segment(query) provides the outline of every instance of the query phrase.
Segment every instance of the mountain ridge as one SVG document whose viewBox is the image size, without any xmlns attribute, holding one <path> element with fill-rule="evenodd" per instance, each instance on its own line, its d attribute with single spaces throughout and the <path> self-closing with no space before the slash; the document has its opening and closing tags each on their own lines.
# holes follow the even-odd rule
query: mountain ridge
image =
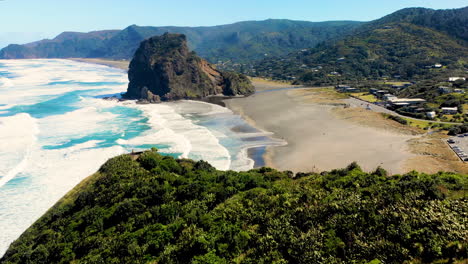
<svg viewBox="0 0 468 264">
<path fill-rule="evenodd" d="M 141 40 L 157 35 L 161 35 L 167 32 L 172 33 L 179 33 L 187 35 L 189 42 L 189 47 L 211 62 L 217 62 L 217 60 L 231 60 L 240 61 L 263 58 L 265 51 L 273 55 L 285 54 L 293 50 L 312 46 L 327 39 L 340 36 L 360 25 L 363 22 L 351 21 L 335 21 L 317 22 L 299 21 L 283 19 L 270 19 L 261 21 L 243 21 L 225 25 L 197 27 L 179 27 L 171 26 L 157 27 L 132 25 L 120 31 L 112 32 L 108 38 L 92 37 L 94 48 L 81 49 L 81 53 L 71 51 L 61 46 L 69 47 L 70 43 L 63 42 L 60 46 L 56 41 L 44 40 L 23 45 L 12 44 L 0 51 L 0 58 L 8 59 L 19 58 L 56 58 L 79 57 L 97 57 L 117 59 L 130 59 Z M 88 44 L 75 40 L 77 46 Z M 75 39 L 80 35 L 89 33 L 75 33 Z M 37 42 L 43 45 L 38 47 Z M 97 32 L 107 32 L 105 31 L 93 31 Z"/>
</svg>

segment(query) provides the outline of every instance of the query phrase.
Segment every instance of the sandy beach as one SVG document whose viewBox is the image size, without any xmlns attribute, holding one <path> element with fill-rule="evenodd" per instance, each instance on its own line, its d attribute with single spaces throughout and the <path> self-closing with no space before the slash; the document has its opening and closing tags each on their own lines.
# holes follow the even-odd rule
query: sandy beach
<svg viewBox="0 0 468 264">
<path fill-rule="evenodd" d="M 250 97 L 225 100 L 226 106 L 242 116 L 254 126 L 267 131 L 273 132 L 275 137 L 283 139 L 289 143 L 285 146 L 268 147 L 265 156 L 266 165 L 282 170 L 291 170 L 297 172 L 304 172 L 313 171 L 318 172 L 345 167 L 355 160 L 364 170 L 371 171 L 380 166 L 384 168 L 391 174 L 400 174 L 416 169 L 423 172 L 432 173 L 440 171 L 455 171 L 463 173 L 468 173 L 467 166 L 456 158 L 444 144 L 441 138 L 433 136 L 429 137 L 421 130 L 402 125 L 396 122 L 386 119 L 380 114 L 357 107 L 346 108 L 345 96 L 335 93 L 333 89 L 313 88 L 307 88 L 258 80 L 253 80 L 258 92 Z M 420 150 L 422 145 L 426 146 L 424 150 Z"/>
<path fill-rule="evenodd" d="M 96 64 L 103 65 L 111 67 L 118 68 L 123 70 L 128 71 L 130 61 L 126 60 L 112 60 L 108 59 L 90 58 L 71 58 L 70 60 L 81 62 L 91 63 Z"/>
</svg>

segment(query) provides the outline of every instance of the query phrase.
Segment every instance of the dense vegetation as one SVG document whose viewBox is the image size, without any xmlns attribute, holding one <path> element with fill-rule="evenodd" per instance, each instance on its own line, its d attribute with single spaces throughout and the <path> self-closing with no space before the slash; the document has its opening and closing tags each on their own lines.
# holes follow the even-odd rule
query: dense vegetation
<svg viewBox="0 0 468 264">
<path fill-rule="evenodd" d="M 390 22 L 397 21 L 409 23 L 429 28 L 446 33 L 451 36 L 457 39 L 468 41 L 468 32 L 467 28 L 468 22 L 468 7 L 463 8 L 442 10 L 436 10 L 424 8 L 406 8 L 384 17 L 374 22 L 377 24 L 384 24 Z"/>
<path fill-rule="evenodd" d="M 154 150 L 142 154 L 136 159 L 129 155 L 122 155 L 106 162 L 96 174 L 84 181 L 60 201 L 12 244 L 0 263 L 261 263 L 401 263 L 405 261 L 448 263 L 467 261 L 468 230 L 466 224 L 468 209 L 467 191 L 468 177 L 449 173 L 429 175 L 414 172 L 406 175 L 387 176 L 385 171 L 379 168 L 373 173 L 363 172 L 355 163 L 343 169 L 317 174 L 298 174 L 292 178 L 292 173 L 263 168 L 247 172 L 217 171 L 204 161 L 180 160 L 162 156 Z"/>
<path fill-rule="evenodd" d="M 323 43 L 314 48 L 292 53 L 286 56 L 265 59 L 256 66 L 253 74 L 278 79 L 289 79 L 297 82 L 315 85 L 334 84 L 353 81 L 360 82 L 371 79 L 393 78 L 407 80 L 421 80 L 441 75 L 447 76 L 468 67 L 468 47 L 465 36 L 468 31 L 467 8 L 455 10 L 434 10 L 417 8 L 402 10 L 386 17 L 363 25 L 352 34 L 338 41 L 331 41 Z M 432 68 L 437 64 L 441 64 L 442 68 Z M 450 28 L 447 24 L 454 22 L 454 27 Z M 459 13 L 464 15 L 454 16 Z"/>
<path fill-rule="evenodd" d="M 465 123 L 465 124 L 457 126 L 452 126 L 449 130 L 448 134 L 453 136 L 454 135 L 466 133 L 468 133 L 468 123 Z"/>
<path fill-rule="evenodd" d="M 265 21 L 249 21 L 220 26 L 206 27 L 143 27 L 132 25 L 120 31 L 113 31 L 104 38 L 99 34 L 92 32 L 88 34 L 80 33 L 68 33 L 65 38 L 59 36 L 53 40 L 48 40 L 26 45 L 12 45 L 0 51 L 0 58 L 59 58 L 82 57 L 98 57 L 118 59 L 128 59 L 132 57 L 140 42 L 150 37 L 163 34 L 167 32 L 185 34 L 188 38 L 190 47 L 203 57 L 214 63 L 221 61 L 228 63 L 244 61 L 251 61 L 269 56 L 284 55 L 295 50 L 311 47 L 323 41 L 339 37 L 349 32 L 361 24 L 360 22 L 346 21 L 324 22 L 316 23 L 312 22 L 270 19 Z"/>
</svg>

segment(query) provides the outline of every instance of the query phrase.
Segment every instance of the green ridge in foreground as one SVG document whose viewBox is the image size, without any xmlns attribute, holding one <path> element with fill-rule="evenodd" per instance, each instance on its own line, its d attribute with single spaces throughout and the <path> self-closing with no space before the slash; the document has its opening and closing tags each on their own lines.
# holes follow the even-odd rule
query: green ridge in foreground
<svg viewBox="0 0 468 264">
<path fill-rule="evenodd" d="M 389 176 L 380 168 L 372 173 L 363 172 L 355 163 L 344 169 L 318 174 L 298 174 L 293 179 L 290 172 L 281 172 L 268 168 L 255 169 L 247 172 L 218 171 L 204 161 L 180 160 L 162 156 L 154 150 L 142 153 L 135 161 L 135 156 L 124 155 L 111 159 L 102 166 L 99 171 L 72 190 L 12 244 L 0 263 L 277 263 L 404 263 L 457 263 L 467 263 L 467 225 L 468 205 L 467 194 L 468 176 L 449 173 L 429 175 L 414 172 L 404 175 Z"/>
</svg>

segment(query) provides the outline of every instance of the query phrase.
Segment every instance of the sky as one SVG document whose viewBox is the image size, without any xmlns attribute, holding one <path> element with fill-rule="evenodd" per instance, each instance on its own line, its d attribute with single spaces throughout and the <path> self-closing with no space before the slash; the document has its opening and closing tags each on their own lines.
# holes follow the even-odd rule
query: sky
<svg viewBox="0 0 468 264">
<path fill-rule="evenodd" d="M 142 26 L 208 26 L 225 24 L 248 20 L 262 20 L 270 18 L 277 18 L 312 21 L 347 20 L 368 21 L 376 19 L 406 7 L 424 7 L 436 9 L 447 9 L 464 7 L 468 5 L 468 0 L 164 0 L 18 0 L 0 0 L 0 48 L 12 43 L 21 44 L 45 38 L 52 38 L 64 31 L 75 31 L 84 32 L 107 29 L 122 29 L 130 25 L 135 24 Z"/>
</svg>

